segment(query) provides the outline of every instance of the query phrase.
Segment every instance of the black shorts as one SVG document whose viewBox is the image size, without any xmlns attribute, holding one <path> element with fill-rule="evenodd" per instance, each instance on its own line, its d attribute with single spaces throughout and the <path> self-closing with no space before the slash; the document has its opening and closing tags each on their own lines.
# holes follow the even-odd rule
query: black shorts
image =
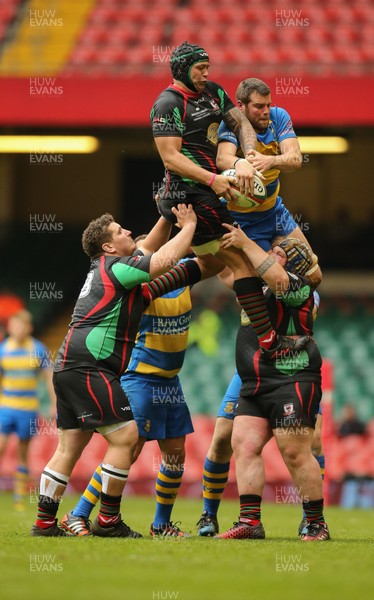
<svg viewBox="0 0 374 600">
<path fill-rule="evenodd" d="M 57 428 L 72 429 L 93 430 L 99 427 L 130 421 L 134 419 L 128 399 L 121 386 L 119 377 L 109 371 L 83 367 L 53 373 L 53 382 L 57 400 Z"/>
<path fill-rule="evenodd" d="M 299 427 L 303 425 L 314 429 L 321 399 L 322 393 L 321 387 L 318 383 L 302 382 L 293 382 L 281 386 L 273 390 L 266 393 L 254 396 L 244 396 L 240 395 L 235 416 L 245 415 L 259 417 L 267 419 L 273 429 L 293 426 L 294 427 Z"/>
<path fill-rule="evenodd" d="M 191 204 L 197 216 L 197 224 L 195 234 L 191 245 L 198 246 L 213 240 L 221 238 L 228 231 L 221 224 L 226 223 L 232 224 L 235 222 L 225 204 L 221 202 L 216 194 L 208 186 L 200 185 L 191 186 L 183 182 L 170 182 L 168 190 L 163 185 L 158 191 L 158 209 L 160 214 L 170 222 L 176 223 L 176 219 L 171 209 L 179 204 Z"/>
</svg>

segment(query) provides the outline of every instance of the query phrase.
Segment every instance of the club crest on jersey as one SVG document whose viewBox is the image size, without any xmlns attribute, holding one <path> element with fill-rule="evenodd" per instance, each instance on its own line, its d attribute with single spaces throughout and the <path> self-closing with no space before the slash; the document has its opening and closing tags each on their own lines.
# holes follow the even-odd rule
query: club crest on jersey
<svg viewBox="0 0 374 600">
<path fill-rule="evenodd" d="M 207 138 L 209 142 L 215 146 L 217 146 L 218 142 L 218 130 L 219 124 L 217 123 L 213 123 L 208 127 L 207 134 Z"/>
<path fill-rule="evenodd" d="M 147 432 L 149 432 L 151 428 L 151 425 L 150 420 L 146 420 L 146 422 L 144 426 L 144 430 Z"/>
<path fill-rule="evenodd" d="M 294 406 L 293 403 L 287 403 L 289 404 L 284 404 L 283 409 L 284 407 L 284 411 L 283 416 L 291 416 L 295 414 Z"/>
<path fill-rule="evenodd" d="M 234 402 L 227 402 L 225 408 L 224 407 L 224 412 L 228 414 L 233 414 L 234 412 Z"/>
<path fill-rule="evenodd" d="M 214 110 L 219 110 L 219 106 L 215 100 L 215 98 L 214 100 L 213 98 L 209 101 Z"/>
</svg>

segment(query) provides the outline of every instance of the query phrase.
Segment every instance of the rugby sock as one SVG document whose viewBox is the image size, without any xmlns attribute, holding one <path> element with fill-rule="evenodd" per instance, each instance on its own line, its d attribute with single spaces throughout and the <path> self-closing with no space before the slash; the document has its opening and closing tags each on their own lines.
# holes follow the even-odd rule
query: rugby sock
<svg viewBox="0 0 374 600">
<path fill-rule="evenodd" d="M 90 481 L 80 499 L 77 504 L 72 511 L 72 514 L 77 517 L 89 518 L 90 514 L 97 503 L 99 499 L 102 488 L 101 465 L 99 465 L 93 474 Z"/>
<path fill-rule="evenodd" d="M 227 483 L 229 474 L 230 462 L 224 463 L 218 463 L 212 461 L 206 457 L 204 462 L 203 475 L 203 495 L 204 511 L 207 511 L 209 516 L 216 516 L 218 511 L 222 496 Z"/>
<path fill-rule="evenodd" d="M 65 490 L 69 479 L 69 477 L 46 467 L 42 474 L 40 482 L 40 494 L 38 502 L 38 510 L 36 524 L 39 527 L 43 529 L 53 526 L 55 522 L 56 515 L 58 510 L 61 497 Z"/>
<path fill-rule="evenodd" d="M 27 489 L 29 473 L 27 467 L 22 466 L 18 466 L 14 479 L 14 501 L 17 506 L 21 507 L 24 503 L 27 492 Z"/>
<path fill-rule="evenodd" d="M 308 523 L 324 523 L 324 518 L 323 514 L 324 502 L 322 498 L 318 500 L 311 500 L 308 502 L 303 502 L 303 509 Z"/>
<path fill-rule="evenodd" d="M 122 496 L 112 496 L 105 493 L 101 491 L 101 500 L 100 507 L 98 515 L 98 521 L 102 527 L 109 527 L 115 524 L 119 520 L 119 516 Z"/>
<path fill-rule="evenodd" d="M 321 472 L 321 476 L 322 480 L 324 480 L 325 464 L 325 458 L 324 453 L 323 455 L 317 456 L 315 456 L 316 459 L 319 464 Z M 306 518 L 306 515 L 304 509 L 303 512 L 303 518 Z"/>
<path fill-rule="evenodd" d="M 235 281 L 233 287 L 240 305 L 250 320 L 253 327 L 258 338 L 260 345 L 264 348 L 269 349 L 277 334 L 271 324 L 264 297 L 261 280 L 256 277 L 246 277 Z"/>
<path fill-rule="evenodd" d="M 156 490 L 156 508 L 153 526 L 156 528 L 170 523 L 171 514 L 181 483 L 184 470 L 178 470 L 174 469 L 169 466 L 162 463 L 159 470 L 155 486 Z"/>
<path fill-rule="evenodd" d="M 258 495 L 250 494 L 245 495 L 240 495 L 240 512 L 239 521 L 244 522 L 250 525 L 254 526 L 259 524 L 261 520 L 261 505 L 262 497 Z"/>
<path fill-rule="evenodd" d="M 98 517 L 100 525 L 109 527 L 116 523 L 119 519 L 120 506 L 122 495 L 115 496 L 108 494 L 108 491 L 112 480 L 117 480 L 122 482 L 124 487 L 128 477 L 129 469 L 121 469 L 109 464 L 103 463 L 101 466 L 101 477 L 102 481 L 101 502 Z"/>
<path fill-rule="evenodd" d="M 192 285 L 200 281 L 201 279 L 201 272 L 199 267 L 195 260 L 189 260 L 177 265 L 169 271 L 146 284 L 146 288 L 150 297 L 149 302 L 173 290 Z"/>
</svg>

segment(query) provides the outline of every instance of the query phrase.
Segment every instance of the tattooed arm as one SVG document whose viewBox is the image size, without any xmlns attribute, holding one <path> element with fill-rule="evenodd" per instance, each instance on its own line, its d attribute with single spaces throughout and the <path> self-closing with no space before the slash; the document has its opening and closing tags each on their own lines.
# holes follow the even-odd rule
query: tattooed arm
<svg viewBox="0 0 374 600">
<path fill-rule="evenodd" d="M 247 195 L 254 192 L 253 183 L 253 177 L 256 169 L 245 159 L 237 159 L 236 154 L 237 150 L 235 144 L 228 142 L 218 144 L 217 165 L 220 170 L 235 168 L 236 172 L 236 176 L 241 192 Z M 247 156 L 256 151 L 257 143 L 257 139 L 256 134 L 250 122 L 238 108 L 236 106 L 223 114 L 223 120 L 236 136 L 239 141 L 243 156 Z"/>
<path fill-rule="evenodd" d="M 274 253 L 270 254 L 266 252 L 246 235 L 241 229 L 227 224 L 223 225 L 228 229 L 228 233 L 224 234 L 221 244 L 222 249 L 233 247 L 240 249 L 244 252 L 252 264 L 259 277 L 265 281 L 274 294 L 282 294 L 287 290 L 289 283 L 289 277 L 284 267 L 286 263 L 286 258 L 277 260 Z"/>
<path fill-rule="evenodd" d="M 235 107 L 223 114 L 223 119 L 227 126 L 233 131 L 239 140 L 241 149 L 244 157 L 248 154 L 250 150 L 256 150 L 257 146 L 257 139 L 256 134 L 250 122 L 240 110 L 239 108 Z"/>
</svg>

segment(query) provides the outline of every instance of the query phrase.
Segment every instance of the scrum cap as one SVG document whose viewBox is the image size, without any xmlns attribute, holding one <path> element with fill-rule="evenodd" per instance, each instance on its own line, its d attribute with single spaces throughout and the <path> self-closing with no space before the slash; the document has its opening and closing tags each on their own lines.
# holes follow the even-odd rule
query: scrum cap
<svg viewBox="0 0 374 600">
<path fill-rule="evenodd" d="M 276 244 L 285 251 L 287 259 L 286 269 L 291 272 L 297 275 L 304 275 L 316 264 L 318 259 L 312 252 L 310 248 L 302 241 L 296 238 L 288 237 Z"/>
<path fill-rule="evenodd" d="M 209 61 L 208 53 L 201 47 L 185 41 L 179 46 L 174 49 L 171 55 L 170 64 L 173 78 L 181 82 L 188 87 L 191 91 L 195 92 L 197 91 L 190 78 L 190 70 L 193 65 L 199 62 Z"/>
</svg>

